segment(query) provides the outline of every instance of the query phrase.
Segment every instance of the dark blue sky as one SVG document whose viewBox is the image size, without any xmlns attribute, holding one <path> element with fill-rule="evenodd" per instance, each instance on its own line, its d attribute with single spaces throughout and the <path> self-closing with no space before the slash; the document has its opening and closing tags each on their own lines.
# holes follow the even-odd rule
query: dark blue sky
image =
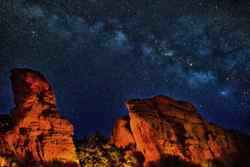
<svg viewBox="0 0 250 167">
<path fill-rule="evenodd" d="M 123 100 L 131 98 L 142 98 L 160 94 L 167 95 L 178 99 L 192 101 L 204 117 L 225 127 L 239 130 L 250 134 L 250 6 L 250 2 L 227 0 L 222 1 L 200 0 L 118 0 L 82 0 L 20 0 L 8 1 L 0 1 L 0 113 L 7 113 L 13 106 L 10 85 L 8 78 L 10 69 L 16 67 L 27 67 L 42 72 L 49 80 L 56 91 L 59 111 L 73 122 L 78 136 L 83 136 L 98 130 L 106 134 L 111 133 L 114 122 L 119 116 L 128 113 L 123 105 Z"/>
</svg>

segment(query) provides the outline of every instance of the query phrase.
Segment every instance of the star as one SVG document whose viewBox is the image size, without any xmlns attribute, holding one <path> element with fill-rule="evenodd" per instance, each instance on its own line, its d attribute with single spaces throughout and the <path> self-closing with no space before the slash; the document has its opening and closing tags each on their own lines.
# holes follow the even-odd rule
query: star
<svg viewBox="0 0 250 167">
<path fill-rule="evenodd" d="M 227 90 L 223 90 L 218 93 L 222 96 L 227 96 L 229 93 L 229 91 Z"/>
<path fill-rule="evenodd" d="M 247 5 L 243 2 L 223 1 L 219 2 L 202 0 L 198 1 L 185 0 L 177 1 L 114 1 L 105 1 L 91 0 L 87 1 L 75 0 L 69 5 L 68 1 L 29 1 L 19 0 L 0 8 L 0 61 L 5 67 L 1 69 L 0 82 L 0 99 L 7 113 L 13 105 L 5 99 L 13 98 L 6 80 L 12 67 L 25 67 L 37 70 L 44 74 L 52 84 L 55 90 L 59 107 L 63 115 L 69 116 L 77 127 L 84 127 L 79 129 L 78 136 L 90 133 L 97 129 L 101 129 L 105 132 L 110 131 L 116 118 L 126 113 L 122 107 L 124 99 L 135 98 L 145 98 L 159 94 L 164 94 L 180 100 L 187 100 L 197 105 L 201 113 L 210 120 L 225 126 L 230 124 L 232 129 L 244 129 L 245 133 L 250 133 L 249 123 L 241 117 L 250 117 L 250 113 L 245 110 L 250 107 L 249 97 L 250 93 L 250 61 L 249 57 L 250 25 Z M 236 113 L 239 117 L 235 117 Z"/>
</svg>

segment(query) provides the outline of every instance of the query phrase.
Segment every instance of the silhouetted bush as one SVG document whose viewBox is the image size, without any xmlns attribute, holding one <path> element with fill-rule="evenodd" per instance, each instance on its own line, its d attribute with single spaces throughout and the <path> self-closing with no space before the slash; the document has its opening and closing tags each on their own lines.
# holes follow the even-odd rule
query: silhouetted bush
<svg viewBox="0 0 250 167">
<path fill-rule="evenodd" d="M 165 155 L 159 160 L 161 161 L 156 162 L 152 162 L 152 164 L 150 164 L 150 167 L 200 167 L 196 165 L 185 161 L 180 159 L 180 158 L 176 156 Z"/>
</svg>

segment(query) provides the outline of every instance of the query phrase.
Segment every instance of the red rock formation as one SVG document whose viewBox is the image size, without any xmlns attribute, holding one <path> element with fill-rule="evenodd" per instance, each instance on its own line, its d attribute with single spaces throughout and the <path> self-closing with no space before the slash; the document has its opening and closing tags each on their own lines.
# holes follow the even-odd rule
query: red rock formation
<svg viewBox="0 0 250 167">
<path fill-rule="evenodd" d="M 57 112 L 55 96 L 51 87 L 45 78 L 38 72 L 26 69 L 16 69 L 12 71 L 11 79 L 15 102 L 16 106 L 11 113 L 11 117 L 14 125 L 12 129 L 4 133 L 0 133 L 0 138 L 2 142 L 5 142 L 9 150 L 20 160 L 28 163 L 37 162 L 45 164 L 55 161 L 74 163 L 78 164 L 78 160 L 72 138 L 73 134 L 73 127 L 70 122 L 60 116 L 58 112 Z"/>
<path fill-rule="evenodd" d="M 133 136 L 130 129 L 129 118 L 128 116 L 124 116 L 126 117 L 122 117 L 116 121 L 115 128 L 113 130 L 113 135 L 111 140 L 112 140 L 111 142 L 120 148 L 123 148 L 131 144 L 135 143 Z"/>
<path fill-rule="evenodd" d="M 124 147 L 128 144 L 134 143 L 138 151 L 139 151 L 145 156 L 145 166 L 150 166 L 151 162 L 152 162 L 157 166 L 164 156 L 172 156 L 179 157 L 183 162 L 187 162 L 204 167 L 211 166 L 216 166 L 215 163 L 219 164 L 226 167 L 230 167 L 239 166 L 239 164 L 245 164 L 242 166 L 250 166 L 250 142 L 249 137 L 239 135 L 234 132 L 228 131 L 206 121 L 197 113 L 195 107 L 189 103 L 180 101 L 176 101 L 170 98 L 162 96 L 156 96 L 151 99 L 139 100 L 130 100 L 126 102 L 129 113 L 129 118 L 122 122 L 118 120 L 113 131 L 112 142 L 119 147 Z M 129 122 L 130 126 L 123 126 Z"/>
</svg>

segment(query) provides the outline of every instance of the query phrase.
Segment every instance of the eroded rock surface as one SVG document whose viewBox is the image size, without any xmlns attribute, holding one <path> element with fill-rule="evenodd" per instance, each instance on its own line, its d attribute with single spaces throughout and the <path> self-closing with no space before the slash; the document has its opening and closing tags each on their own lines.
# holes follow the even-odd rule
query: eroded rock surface
<svg viewBox="0 0 250 167">
<path fill-rule="evenodd" d="M 198 113 L 193 105 L 187 102 L 177 101 L 165 96 L 157 96 L 150 99 L 138 100 L 130 100 L 125 103 L 129 113 L 129 117 L 118 120 L 113 131 L 112 142 L 118 147 L 126 147 L 126 145 L 132 144 L 136 145 L 137 150 L 143 154 L 145 158 L 145 166 L 160 166 L 163 158 L 170 156 L 177 157 L 185 162 L 204 167 L 213 167 L 222 166 L 227 167 L 246 166 L 250 166 L 250 138 L 247 136 L 240 135 L 235 132 L 228 131 L 204 120 Z"/>
<path fill-rule="evenodd" d="M 130 125 L 130 120 L 128 116 L 126 116 L 118 119 L 115 124 L 115 128 L 113 130 L 112 143 L 119 147 L 120 148 L 124 148 L 130 144 L 131 144 L 135 143 L 134 138 L 131 132 Z"/>
<path fill-rule="evenodd" d="M 61 117 L 57 111 L 55 95 L 51 87 L 45 78 L 38 72 L 27 69 L 13 69 L 11 76 L 12 87 L 15 101 L 15 107 L 10 114 L 11 116 L 13 126 L 6 132 L 0 132 L 0 144 L 7 149 L 9 154 L 16 156 L 19 160 L 28 164 L 39 162 L 43 164 L 48 164 L 56 161 L 64 163 L 78 164 L 78 160 L 75 149 L 72 137 L 73 135 L 73 126 L 69 121 Z"/>
</svg>

